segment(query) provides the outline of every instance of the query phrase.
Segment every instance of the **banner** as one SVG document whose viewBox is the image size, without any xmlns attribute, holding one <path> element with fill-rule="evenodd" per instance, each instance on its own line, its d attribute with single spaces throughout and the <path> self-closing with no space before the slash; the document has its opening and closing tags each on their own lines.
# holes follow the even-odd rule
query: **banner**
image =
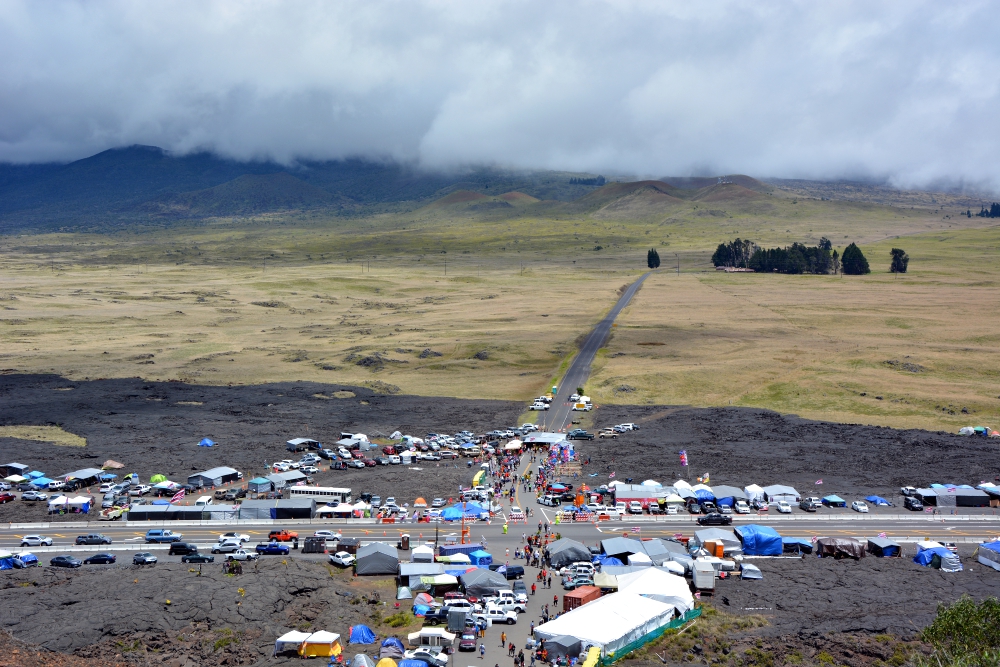
<svg viewBox="0 0 1000 667">
<path fill-rule="evenodd" d="M 681 450 L 679 454 L 680 454 L 680 462 L 681 466 L 687 466 L 688 464 L 688 459 L 686 450 Z"/>
<path fill-rule="evenodd" d="M 176 503 L 182 500 L 185 496 L 185 491 L 182 487 L 171 499 L 170 502 L 171 504 Z"/>
</svg>

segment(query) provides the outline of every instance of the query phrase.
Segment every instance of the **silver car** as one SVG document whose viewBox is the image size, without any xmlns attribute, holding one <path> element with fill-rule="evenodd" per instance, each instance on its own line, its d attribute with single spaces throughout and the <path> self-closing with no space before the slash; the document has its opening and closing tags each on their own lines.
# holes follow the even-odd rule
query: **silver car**
<svg viewBox="0 0 1000 667">
<path fill-rule="evenodd" d="M 26 535 L 21 538 L 20 546 L 23 547 L 52 546 L 53 543 L 52 538 L 39 535 Z"/>
</svg>

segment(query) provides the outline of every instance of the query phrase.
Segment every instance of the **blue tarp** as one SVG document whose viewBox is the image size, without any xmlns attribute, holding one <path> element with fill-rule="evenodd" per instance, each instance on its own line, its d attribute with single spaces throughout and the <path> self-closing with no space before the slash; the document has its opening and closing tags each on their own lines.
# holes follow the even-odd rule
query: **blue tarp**
<svg viewBox="0 0 1000 667">
<path fill-rule="evenodd" d="M 454 520 L 461 519 L 463 514 L 463 508 L 461 502 L 443 509 L 441 515 L 444 520 Z M 478 519 L 484 513 L 488 514 L 488 510 L 477 504 L 469 501 L 464 509 L 465 517 Z"/>
<path fill-rule="evenodd" d="M 602 554 L 597 556 L 593 560 L 593 562 L 602 566 L 622 566 L 623 562 L 617 558 Z"/>
<path fill-rule="evenodd" d="M 743 544 L 742 550 L 745 555 L 776 556 L 781 555 L 783 551 L 783 544 L 781 536 L 772 528 L 755 524 L 736 527 L 735 532 L 741 539 Z"/>
<path fill-rule="evenodd" d="M 0 571 L 14 569 L 14 557 L 7 557 L 5 558 L 0 558 Z"/>
<path fill-rule="evenodd" d="M 873 504 L 877 506 L 890 506 L 893 504 L 885 499 L 876 495 L 872 495 L 865 498 L 866 501 Z"/>
<path fill-rule="evenodd" d="M 425 616 L 430 609 L 430 607 L 426 605 L 414 605 L 413 612 L 415 616 L 421 617 Z"/>
<path fill-rule="evenodd" d="M 373 644 L 376 640 L 376 635 L 370 628 L 364 625 L 356 625 L 351 628 L 349 641 L 353 644 Z"/>
<path fill-rule="evenodd" d="M 1000 541 L 993 541 L 995 542 L 983 543 L 978 546 L 1000 554 Z"/>
<path fill-rule="evenodd" d="M 31 471 L 26 474 L 26 477 L 33 479 L 38 478 L 42 478 L 45 476 L 43 472 L 37 471 Z"/>
<path fill-rule="evenodd" d="M 695 496 L 699 502 L 704 502 L 709 501 L 714 502 L 715 496 L 711 492 L 701 489 L 695 491 Z"/>
<path fill-rule="evenodd" d="M 479 567 L 488 566 L 493 562 L 491 554 L 490 554 L 485 551 L 480 549 L 472 552 L 469 556 L 472 565 L 481 566 Z"/>
<path fill-rule="evenodd" d="M 38 477 L 31 480 L 31 484 L 39 488 L 44 488 L 54 481 L 54 480 L 44 477 Z"/>
<path fill-rule="evenodd" d="M 23 553 L 14 562 L 15 567 L 24 567 L 37 566 L 39 562 L 38 558 L 33 554 L 29 553 Z M 17 565 L 19 561 L 20 565 Z"/>
<path fill-rule="evenodd" d="M 198 444 L 199 447 L 213 447 L 216 443 L 208 438 L 203 438 Z"/>
<path fill-rule="evenodd" d="M 425 661 L 421 660 L 404 659 L 398 662 L 398 667 L 428 667 L 428 665 Z"/>
<path fill-rule="evenodd" d="M 798 537 L 781 537 L 784 552 L 800 552 L 810 554 L 813 550 L 813 545 L 810 540 Z"/>
<path fill-rule="evenodd" d="M 157 499 L 159 500 L 153 500 L 151 504 L 154 505 L 169 505 L 171 504 L 169 500 L 161 499 Z"/>
<path fill-rule="evenodd" d="M 846 507 L 846 502 L 838 496 L 834 495 L 830 495 L 822 498 L 822 503 L 827 506 L 836 507 Z"/>
<path fill-rule="evenodd" d="M 951 555 L 951 552 L 947 549 L 943 547 L 935 547 L 933 548 L 920 550 L 914 558 L 913 561 L 916 563 L 926 567 L 930 566 L 934 556 L 936 554 L 943 558 Z"/>
<path fill-rule="evenodd" d="M 117 478 L 117 474 L 106 473 L 102 473 L 99 477 L 100 480 L 104 481 L 108 481 L 113 480 Z"/>
</svg>

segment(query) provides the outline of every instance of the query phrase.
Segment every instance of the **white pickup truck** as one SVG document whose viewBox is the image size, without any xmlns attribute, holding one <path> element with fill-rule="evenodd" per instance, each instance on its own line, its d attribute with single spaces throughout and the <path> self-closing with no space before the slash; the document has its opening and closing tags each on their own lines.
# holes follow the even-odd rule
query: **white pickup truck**
<svg viewBox="0 0 1000 667">
<path fill-rule="evenodd" d="M 495 606 L 505 611 L 512 611 L 518 613 L 526 613 L 526 600 L 522 602 L 518 600 L 516 595 L 510 590 L 501 590 L 496 595 L 484 597 L 487 607 Z"/>
<path fill-rule="evenodd" d="M 251 561 L 259 559 L 259 554 L 252 552 L 248 552 L 242 549 L 238 549 L 227 556 L 227 560 L 242 561 Z"/>
<path fill-rule="evenodd" d="M 490 620 L 494 624 L 501 623 L 505 623 L 509 625 L 514 625 L 517 621 L 517 612 L 511 610 L 507 610 L 494 604 L 487 604 L 483 611 L 472 614 L 476 621 L 483 620 Z"/>
</svg>

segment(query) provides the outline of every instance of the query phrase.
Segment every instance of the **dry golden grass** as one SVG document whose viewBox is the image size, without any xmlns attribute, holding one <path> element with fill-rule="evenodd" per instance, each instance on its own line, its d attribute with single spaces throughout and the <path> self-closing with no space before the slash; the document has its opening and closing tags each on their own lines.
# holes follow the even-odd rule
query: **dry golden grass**
<svg viewBox="0 0 1000 667">
<path fill-rule="evenodd" d="M 461 269 L 453 265 L 447 278 L 442 272 L 398 268 L 363 274 L 355 268 L 340 266 L 283 266 L 263 273 L 239 267 L 149 265 L 148 272 L 80 266 L 54 272 L 27 260 L 16 264 L 9 257 L 0 318 L 0 366 L 20 372 L 58 373 L 73 379 L 131 376 L 162 380 L 175 379 L 212 384 L 302 380 L 372 387 L 415 394 L 527 399 L 549 381 L 562 360 L 573 352 L 573 341 L 587 331 L 616 298 L 616 289 L 634 278 L 635 272 L 593 274 L 565 265 L 550 265 L 546 271 L 491 266 Z M 347 397 L 349 392 L 333 392 L 331 398 Z"/>
<path fill-rule="evenodd" d="M 583 336 L 617 299 L 617 290 L 644 270 L 646 248 L 658 247 L 665 267 L 647 282 L 599 358 L 588 392 L 601 402 L 760 406 L 822 419 L 939 428 L 997 421 L 996 374 L 992 366 L 998 340 L 996 251 L 1000 235 L 988 220 L 962 218 L 950 211 L 775 197 L 754 201 L 675 204 L 591 213 L 552 209 L 547 217 L 525 208 L 494 216 L 446 206 L 361 219 L 220 220 L 110 235 L 54 234 L 0 238 L 0 369 L 59 374 L 75 379 L 130 376 L 213 384 L 306 380 L 428 395 L 526 400 L 556 380 Z M 837 248 L 858 240 L 877 272 L 867 277 L 728 275 L 712 272 L 708 259 L 717 243 L 737 236 L 771 246 L 830 237 Z M 893 243 L 910 251 L 911 273 L 896 280 L 885 272 Z M 683 272 L 678 278 L 669 270 L 679 258 Z"/>
<path fill-rule="evenodd" d="M 58 446 L 77 447 L 85 447 L 87 443 L 85 438 L 66 431 L 56 426 L 43 426 L 13 425 L 11 426 L 0 426 L 0 438 L 10 438 L 50 443 Z"/>
<path fill-rule="evenodd" d="M 942 233 L 938 232 L 877 243 L 865 248 L 874 273 L 865 277 L 799 276 L 709 273 L 678 276 L 663 272 L 648 279 L 630 307 L 620 316 L 613 338 L 600 357 L 588 389 L 596 400 L 607 402 L 758 406 L 817 419 L 951 430 L 968 424 L 1000 426 L 1000 389 L 996 361 L 1000 330 L 1000 270 L 995 259 L 1000 240 L 1000 227 Z M 910 273 L 895 277 L 887 272 L 891 246 L 900 245 L 911 255 Z"/>
</svg>

